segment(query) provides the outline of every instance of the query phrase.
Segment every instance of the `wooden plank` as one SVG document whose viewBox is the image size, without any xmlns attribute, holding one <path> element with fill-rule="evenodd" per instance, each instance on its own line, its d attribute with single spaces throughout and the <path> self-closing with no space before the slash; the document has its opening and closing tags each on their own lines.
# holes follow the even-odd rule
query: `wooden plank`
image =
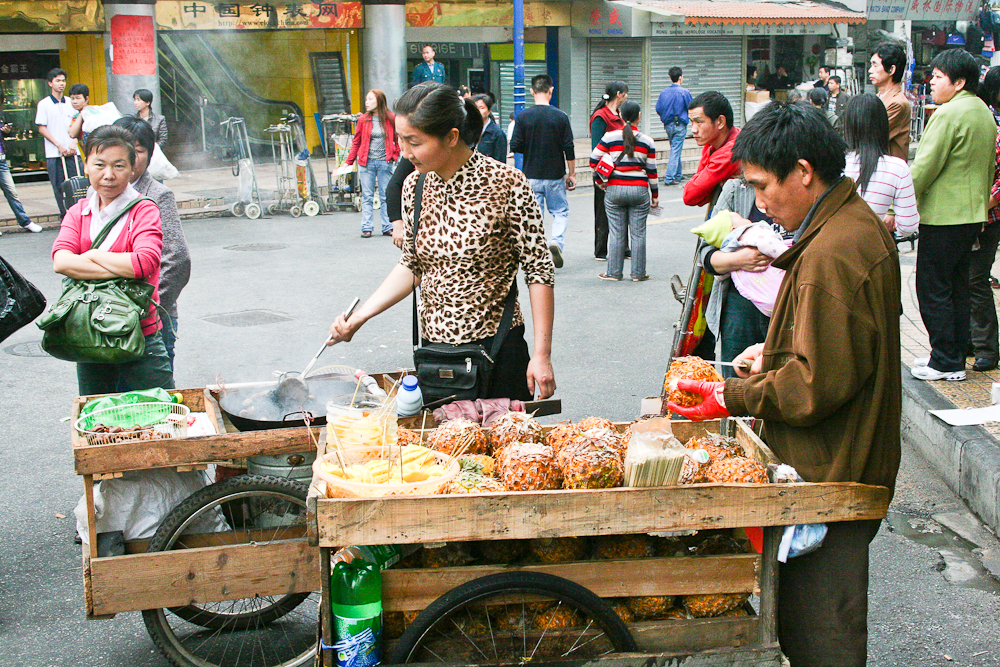
<svg viewBox="0 0 1000 667">
<path fill-rule="evenodd" d="M 422 610 L 443 594 L 460 585 L 480 577 L 510 571 L 541 572 L 564 578 L 579 584 L 602 598 L 709 593 L 752 592 L 756 590 L 756 573 L 759 557 L 753 554 L 745 555 L 589 561 L 524 566 L 520 567 L 486 566 L 455 567 L 432 569 L 391 569 L 383 571 L 383 606 L 386 611 L 403 611 Z"/>
<path fill-rule="evenodd" d="M 185 534 L 182 541 L 185 548 L 189 549 L 242 544 L 250 542 L 266 542 L 274 538 L 274 528 L 265 529 L 233 531 L 228 531 L 216 533 L 192 534 Z M 307 531 L 305 526 L 297 525 L 282 527 L 281 534 L 283 540 L 305 539 Z M 125 542 L 126 554 L 146 553 L 149 540 L 132 540 Z"/>
<path fill-rule="evenodd" d="M 331 589 L 330 585 L 332 572 L 331 567 L 331 557 L 334 552 L 330 549 L 320 549 L 321 582 L 320 625 L 321 645 L 328 647 L 334 644 L 331 602 Z M 333 649 L 323 648 L 318 653 L 318 660 L 321 667 L 336 667 Z"/>
<path fill-rule="evenodd" d="M 87 514 L 87 520 L 88 538 L 90 557 L 97 558 L 97 541 L 96 518 L 96 513 L 94 497 L 94 480 L 93 476 L 88 475 L 84 477 L 84 495 Z"/>
<path fill-rule="evenodd" d="M 889 489 L 852 483 L 819 484 L 706 484 L 653 488 L 622 488 L 593 490 L 521 492 L 370 499 L 318 499 L 316 505 L 319 545 L 328 547 L 346 544 L 395 544 L 569 536 L 632 534 L 671 530 L 783 525 L 884 518 L 888 507 Z"/>
<path fill-rule="evenodd" d="M 633 623 L 628 626 L 641 652 L 646 653 L 657 653 L 665 651 L 678 652 L 694 652 L 725 647 L 750 645 L 757 643 L 759 618 L 751 616 L 744 617 L 728 617 L 641 622 Z"/>
<path fill-rule="evenodd" d="M 320 586 L 317 551 L 309 547 L 303 539 L 262 544 L 213 547 L 90 559 L 94 614 L 105 614 L 184 605 L 194 602 L 213 602 L 251 597 L 255 595 L 277 595 L 318 590 Z"/>
<path fill-rule="evenodd" d="M 765 527 L 764 532 L 764 539 L 762 559 L 762 568 L 760 574 L 760 621 L 758 641 L 761 645 L 777 642 L 778 572 L 777 552 L 783 532 L 783 527 Z"/>
</svg>

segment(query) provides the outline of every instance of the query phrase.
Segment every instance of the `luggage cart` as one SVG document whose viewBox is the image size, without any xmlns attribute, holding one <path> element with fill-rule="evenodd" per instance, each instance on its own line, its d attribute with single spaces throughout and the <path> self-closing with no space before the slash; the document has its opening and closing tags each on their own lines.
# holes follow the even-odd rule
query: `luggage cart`
<svg viewBox="0 0 1000 667">
<path fill-rule="evenodd" d="M 268 205 L 267 210 L 270 215 L 278 211 L 288 211 L 294 218 L 305 214 L 313 217 L 323 211 L 322 196 L 317 185 L 301 120 L 296 114 L 288 114 L 277 124 L 273 124 L 264 131 L 270 135 L 272 152 L 276 173 L 278 202 Z"/>
<path fill-rule="evenodd" d="M 356 122 L 360 114 L 332 114 L 321 117 L 321 129 L 324 140 L 325 163 L 327 174 L 327 194 L 326 203 L 328 210 L 361 210 L 361 190 L 358 174 L 356 170 L 346 174 L 336 174 L 337 170 L 341 168 L 349 153 Z"/>
<path fill-rule="evenodd" d="M 227 156 L 233 160 L 233 175 L 238 178 L 237 193 L 237 201 L 233 203 L 230 209 L 234 216 L 239 217 L 244 215 L 250 219 L 257 219 L 261 217 L 263 208 L 260 198 L 250 143 L 244 119 L 239 117 L 230 117 L 220 123 L 227 142 Z"/>
</svg>

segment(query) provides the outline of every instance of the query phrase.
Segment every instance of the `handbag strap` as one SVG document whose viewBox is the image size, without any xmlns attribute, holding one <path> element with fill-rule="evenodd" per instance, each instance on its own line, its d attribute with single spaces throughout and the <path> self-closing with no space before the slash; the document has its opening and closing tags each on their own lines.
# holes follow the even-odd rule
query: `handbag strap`
<svg viewBox="0 0 1000 667">
<path fill-rule="evenodd" d="M 153 201 L 149 198 L 145 197 L 139 197 L 130 202 L 106 224 L 98 234 L 92 241 L 91 246 L 92 249 L 97 249 L 110 233 L 112 229 L 123 216 L 127 215 L 129 211 L 142 201 Z"/>
<path fill-rule="evenodd" d="M 504 310 L 491 348 L 490 355 L 491 359 L 495 360 L 507 336 L 512 325 L 517 294 L 517 283 L 515 274 L 514 280 L 508 292 L 505 302 Z M 415 187 L 414 198 L 412 250 L 416 259 L 416 241 L 420 218 L 421 210 L 422 191 L 425 178 L 425 174 L 419 174 Z M 414 279 L 413 300 L 413 349 L 421 347 L 421 341 L 419 329 L 419 320 L 417 308 L 417 286 Z"/>
</svg>

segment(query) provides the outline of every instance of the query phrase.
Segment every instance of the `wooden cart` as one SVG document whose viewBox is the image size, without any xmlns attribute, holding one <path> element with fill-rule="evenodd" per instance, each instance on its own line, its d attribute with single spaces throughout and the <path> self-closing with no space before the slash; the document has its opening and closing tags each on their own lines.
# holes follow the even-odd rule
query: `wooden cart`
<svg viewBox="0 0 1000 667">
<path fill-rule="evenodd" d="M 852 483 L 801 484 L 708 484 L 654 488 L 530 492 L 373 499 L 330 499 L 318 497 L 315 483 L 308 499 L 310 543 L 319 546 L 322 572 L 321 632 L 325 645 L 333 645 L 329 604 L 330 556 L 342 545 L 404 544 L 583 536 L 619 535 L 693 529 L 697 530 L 765 526 L 763 554 L 592 561 L 523 566 L 475 566 L 434 569 L 390 569 L 383 572 L 383 607 L 386 612 L 421 610 L 456 586 L 485 575 L 514 570 L 546 572 L 580 584 L 602 598 L 742 592 L 759 594 L 760 614 L 752 616 L 637 622 L 628 626 L 642 653 L 608 663 L 616 665 L 648 665 L 650 658 L 676 657 L 682 665 L 685 656 L 698 655 L 697 665 L 780 665 L 776 628 L 777 549 L 783 525 L 884 518 L 890 494 L 886 488 Z M 741 419 L 727 420 L 747 454 L 764 464 L 776 462 L 773 454 Z M 677 422 L 674 433 L 683 441 L 709 431 L 718 432 L 723 422 Z M 322 650 L 321 663 L 326 667 L 335 665 L 331 650 Z"/>
</svg>

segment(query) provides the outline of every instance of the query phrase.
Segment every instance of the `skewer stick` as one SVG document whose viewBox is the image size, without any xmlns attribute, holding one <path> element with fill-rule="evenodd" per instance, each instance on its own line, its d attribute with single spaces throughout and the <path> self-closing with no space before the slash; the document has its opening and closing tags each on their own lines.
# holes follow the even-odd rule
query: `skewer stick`
<svg viewBox="0 0 1000 667">
<path fill-rule="evenodd" d="M 360 388 L 361 384 L 361 380 L 362 379 L 358 378 L 356 389 L 353 396 L 352 397 L 351 406 L 353 406 L 355 400 Z"/>
<path fill-rule="evenodd" d="M 342 470 L 346 473 L 344 462 L 341 452 L 341 444 L 336 429 L 328 429 L 328 431 L 333 433 L 334 437 L 334 441 L 335 447 L 334 452 L 338 460 L 338 462 Z"/>
<path fill-rule="evenodd" d="M 423 415 L 421 425 L 420 432 L 421 442 L 423 442 L 425 435 L 424 431 L 427 417 L 427 411 L 423 411 Z"/>
<path fill-rule="evenodd" d="M 449 458 L 448 465 L 450 466 L 453 461 L 455 461 L 463 455 L 466 454 L 465 453 L 473 443 L 475 439 L 475 434 L 470 433 L 463 442 L 464 442 L 464 447 L 455 454 Z"/>
</svg>

